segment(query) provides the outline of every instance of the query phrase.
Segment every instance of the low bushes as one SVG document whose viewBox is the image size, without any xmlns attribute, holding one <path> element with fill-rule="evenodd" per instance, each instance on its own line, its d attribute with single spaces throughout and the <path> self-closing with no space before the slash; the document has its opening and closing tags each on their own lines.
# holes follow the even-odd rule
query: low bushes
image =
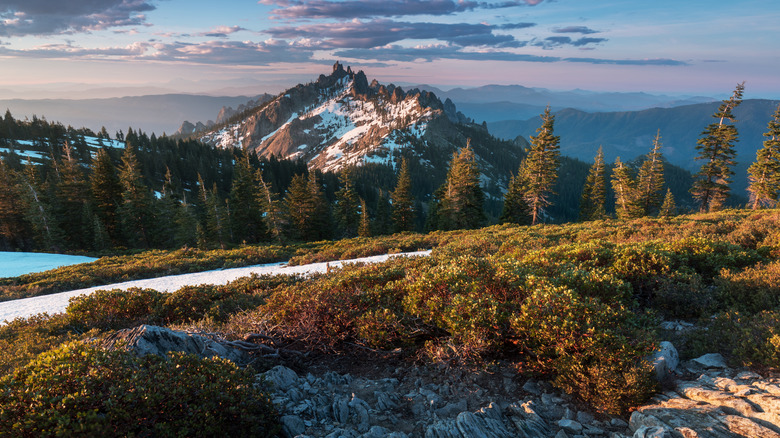
<svg viewBox="0 0 780 438">
<path fill-rule="evenodd" d="M 0 379 L 0 435 L 48 437 L 59 436 L 145 436 L 168 437 L 191 436 L 272 436 L 279 431 L 273 406 L 267 394 L 255 382 L 254 375 L 222 359 L 205 359 L 174 353 L 167 359 L 152 355 L 141 358 L 123 351 L 107 351 L 85 343 L 73 342 L 42 354 L 29 364 Z"/>
</svg>

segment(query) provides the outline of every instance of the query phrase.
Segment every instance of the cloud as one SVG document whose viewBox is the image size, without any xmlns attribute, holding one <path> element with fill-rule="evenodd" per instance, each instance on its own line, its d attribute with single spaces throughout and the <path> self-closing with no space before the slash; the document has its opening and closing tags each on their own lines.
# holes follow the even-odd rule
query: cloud
<svg viewBox="0 0 780 438">
<path fill-rule="evenodd" d="M 435 45 L 420 46 L 412 48 L 395 45 L 366 49 L 353 49 L 337 51 L 334 56 L 340 58 L 364 59 L 388 62 L 393 61 L 401 62 L 424 61 L 431 61 L 439 59 L 475 60 L 482 61 L 515 61 L 538 62 L 553 62 L 561 60 L 556 57 L 544 57 L 501 51 L 467 51 L 455 46 L 437 44 Z"/>
<path fill-rule="evenodd" d="M 589 44 L 597 44 L 602 42 L 609 41 L 605 38 L 584 37 L 574 40 L 567 36 L 551 36 L 553 37 L 548 37 L 542 40 L 532 42 L 531 45 L 544 48 L 543 49 L 549 50 L 554 48 L 568 45 L 576 47 L 582 47 Z"/>
<path fill-rule="evenodd" d="M 593 30 L 585 26 L 569 26 L 565 27 L 557 28 L 553 29 L 553 33 L 571 33 L 590 34 L 597 33 L 600 31 Z"/>
<path fill-rule="evenodd" d="M 320 19 L 324 18 L 345 19 L 407 16 L 414 15 L 431 15 L 438 16 L 479 9 L 496 9 L 539 4 L 544 0 L 508 1 L 497 3 L 470 1 L 434 0 L 384 0 L 362 1 L 332 1 L 326 0 L 298 1 L 261 0 L 257 3 L 279 6 L 271 12 L 276 18 L 291 19 Z"/>
<path fill-rule="evenodd" d="M 496 35 L 492 33 L 498 27 L 485 24 L 468 24 L 464 23 L 450 24 L 418 22 L 401 22 L 383 19 L 364 21 L 357 20 L 335 23 L 327 23 L 299 26 L 274 27 L 264 31 L 275 38 L 288 39 L 301 39 L 307 41 L 309 45 L 324 50 L 336 48 L 369 48 L 383 46 L 403 40 L 412 39 L 422 40 L 433 39 L 463 46 L 477 46 L 492 45 L 498 47 L 516 47 L 523 46 L 510 35 Z"/>
<path fill-rule="evenodd" d="M 630 59 L 616 60 L 612 59 L 584 58 L 566 58 L 562 61 L 580 63 L 603 64 L 626 65 L 659 66 L 685 66 L 690 65 L 683 61 L 662 58 L 656 59 L 638 59 L 640 60 Z"/>
<path fill-rule="evenodd" d="M 214 38 L 226 38 L 230 35 L 237 32 L 241 31 L 245 31 L 248 29 L 238 26 L 219 26 L 209 31 L 198 33 L 197 36 L 202 36 Z"/>
<path fill-rule="evenodd" d="M 11 57 L 39 58 L 81 60 L 90 59 L 121 61 L 154 61 L 176 63 L 214 64 L 223 65 L 258 66 L 286 62 L 312 62 L 313 51 L 283 41 L 270 40 L 262 42 L 214 41 L 199 43 L 176 42 L 172 43 L 153 42 L 139 42 L 123 47 L 87 48 L 75 46 L 71 43 L 43 45 L 28 49 L 11 49 L 0 45 L 0 56 Z"/>
<path fill-rule="evenodd" d="M 147 0 L 3 0 L 0 4 L 0 37 L 7 37 L 33 35 L 55 35 L 79 33 L 107 29 L 112 27 L 145 25 L 146 16 L 142 13 L 154 10 L 155 6 Z"/>
<path fill-rule="evenodd" d="M 353 49 L 337 51 L 333 55 L 339 58 L 346 58 L 362 60 L 374 60 L 382 62 L 405 62 L 424 61 L 428 62 L 441 59 L 448 59 L 482 61 L 532 62 L 543 63 L 564 62 L 597 64 L 630 65 L 679 66 L 689 65 L 685 62 L 669 59 L 646 59 L 642 60 L 630 59 L 571 58 L 564 58 L 552 56 L 539 56 L 503 51 L 491 50 L 475 51 L 449 45 L 438 44 L 414 47 L 404 47 L 397 45 L 366 49 Z"/>
</svg>

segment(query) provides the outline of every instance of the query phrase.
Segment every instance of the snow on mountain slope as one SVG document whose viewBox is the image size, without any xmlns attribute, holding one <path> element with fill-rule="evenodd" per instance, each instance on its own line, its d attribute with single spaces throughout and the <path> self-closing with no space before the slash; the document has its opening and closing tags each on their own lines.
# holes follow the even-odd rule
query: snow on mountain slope
<svg viewBox="0 0 780 438">
<path fill-rule="evenodd" d="M 457 111 L 450 101 L 443 103 L 431 93 L 412 90 L 405 92 L 399 87 L 379 85 L 375 80 L 369 85 L 364 72 L 355 72 L 336 63 L 330 76 L 321 75 L 317 81 L 291 88 L 257 109 L 255 113 L 239 121 L 202 134 L 200 140 L 219 147 L 237 147 L 252 150 L 262 156 L 280 156 L 284 158 L 299 158 L 308 162 L 310 167 L 334 172 L 347 165 L 357 165 L 367 162 L 392 164 L 392 153 L 409 145 L 409 138 L 421 139 L 438 136 L 428 133 L 433 120 L 446 120 L 446 124 L 466 123 L 471 122 Z"/>
</svg>

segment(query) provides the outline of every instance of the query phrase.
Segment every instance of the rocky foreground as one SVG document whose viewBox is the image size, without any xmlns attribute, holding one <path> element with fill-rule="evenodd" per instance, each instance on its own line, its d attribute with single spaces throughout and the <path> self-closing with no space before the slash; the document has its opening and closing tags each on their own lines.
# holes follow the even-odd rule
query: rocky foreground
<svg viewBox="0 0 780 438">
<path fill-rule="evenodd" d="M 427 438 L 518 437 L 635 437 L 757 437 L 780 438 L 780 378 L 760 375 L 751 371 L 727 368 L 720 355 L 706 355 L 678 365 L 668 381 L 669 389 L 658 395 L 647 405 L 640 407 L 627 418 L 612 417 L 594 413 L 568 395 L 559 392 L 546 382 L 522 379 L 512 369 L 476 373 L 454 368 L 396 366 L 390 361 L 369 366 L 363 363 L 338 366 L 356 370 L 350 373 L 334 371 L 324 364 L 292 365 L 297 371 L 280 364 L 256 377 L 272 385 L 274 402 L 279 407 L 284 437 L 375 438 L 423 437 Z M 205 356 L 217 355 L 239 362 L 252 360 L 249 354 L 208 338 L 151 326 L 144 326 L 119 333 L 109 344 L 121 338 L 139 354 L 161 354 L 166 351 L 184 351 Z"/>
</svg>

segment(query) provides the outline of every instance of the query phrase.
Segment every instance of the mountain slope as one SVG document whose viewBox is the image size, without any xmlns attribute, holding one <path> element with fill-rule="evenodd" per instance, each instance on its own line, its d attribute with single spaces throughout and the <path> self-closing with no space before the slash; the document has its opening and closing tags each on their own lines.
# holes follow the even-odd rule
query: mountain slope
<svg viewBox="0 0 780 438">
<path fill-rule="evenodd" d="M 253 152 L 262 157 L 276 157 L 305 160 L 310 168 L 326 171 L 335 171 L 353 165 L 377 164 L 393 166 L 402 155 L 410 158 L 421 173 L 426 174 L 434 185 L 443 181 L 449 159 L 454 151 L 465 146 L 469 137 L 479 161 L 489 196 L 499 199 L 511 172 L 517 169 L 525 142 L 501 141 L 491 137 L 484 126 L 475 124 L 460 113 L 449 99 L 443 102 L 432 93 L 414 89 L 407 92 L 393 85 L 382 85 L 375 81 L 369 83 L 363 71 L 355 72 L 336 63 L 330 76 L 321 75 L 316 81 L 290 88 L 269 102 L 249 112 L 246 116 L 198 134 L 197 138 L 205 143 L 224 148 L 239 147 Z"/>
<path fill-rule="evenodd" d="M 607 161 L 613 161 L 618 155 L 625 161 L 647 153 L 652 145 L 652 140 L 659 130 L 662 138 L 664 157 L 670 162 L 692 171 L 697 171 L 701 163 L 694 158 L 698 155 L 695 146 L 703 130 L 716 120 L 711 117 L 721 102 L 713 102 L 669 108 L 654 108 L 641 111 L 592 113 L 571 109 L 562 110 L 556 113 L 555 126 L 556 134 L 561 136 L 561 154 L 591 162 L 597 150 L 602 145 Z M 761 147 L 768 122 L 779 101 L 750 99 L 745 101 L 733 112 L 738 120 L 736 124 L 739 134 L 737 146 L 737 174 L 734 179 L 734 188 L 743 191 L 747 184 L 746 169 L 755 159 L 755 152 Z M 491 132 L 499 138 L 513 138 L 518 135 L 533 135 L 541 120 L 537 117 L 529 120 L 512 120 L 488 123 Z"/>
</svg>

